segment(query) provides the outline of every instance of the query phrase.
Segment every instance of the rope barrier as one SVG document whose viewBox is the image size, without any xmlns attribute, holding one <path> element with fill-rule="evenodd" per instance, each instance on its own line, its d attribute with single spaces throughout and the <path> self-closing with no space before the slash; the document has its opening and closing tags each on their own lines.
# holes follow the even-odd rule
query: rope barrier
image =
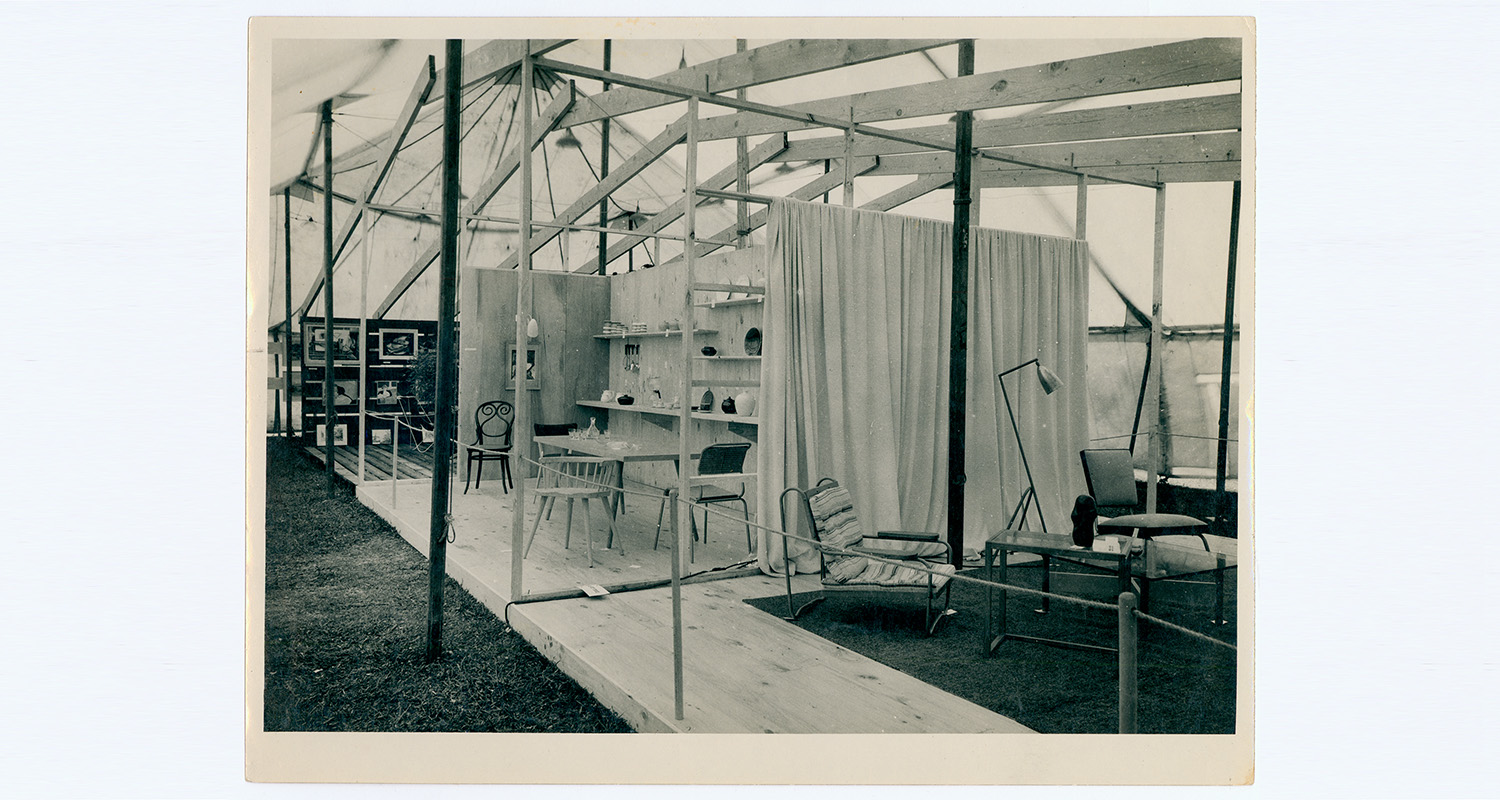
<svg viewBox="0 0 1500 800">
<path fill-rule="evenodd" d="M 1171 438 L 1181 438 L 1196 439 L 1212 441 L 1221 441 L 1220 437 L 1203 436 L 1187 434 L 1158 432 L 1155 435 Z M 1089 441 L 1098 442 L 1120 439 L 1127 439 L 1147 434 L 1122 434 L 1118 435 L 1101 437 L 1094 437 Z M 1239 439 L 1227 437 L 1222 441 L 1237 443 Z"/>
</svg>

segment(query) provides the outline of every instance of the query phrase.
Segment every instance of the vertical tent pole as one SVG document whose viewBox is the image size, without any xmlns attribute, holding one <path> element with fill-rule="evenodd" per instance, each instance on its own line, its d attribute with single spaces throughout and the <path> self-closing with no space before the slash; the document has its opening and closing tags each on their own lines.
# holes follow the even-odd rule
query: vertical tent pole
<svg viewBox="0 0 1500 800">
<path fill-rule="evenodd" d="M 1087 212 L 1088 188 L 1087 175 L 1081 173 L 1077 179 L 1075 222 L 1075 240 L 1087 240 Z"/>
<path fill-rule="evenodd" d="M 850 126 L 843 131 L 843 179 L 842 198 L 844 206 L 852 208 L 854 204 L 854 134 L 853 125 L 855 117 L 855 111 L 852 105 L 849 110 L 849 116 Z"/>
<path fill-rule="evenodd" d="M 434 402 L 436 408 L 429 532 L 428 599 L 426 663 L 436 662 L 442 655 L 443 596 L 446 573 L 446 555 L 452 450 L 455 417 L 454 408 L 457 378 L 454 317 L 456 301 L 459 219 L 460 122 L 462 79 L 462 40 L 446 40 L 443 120 L 441 241 L 436 382 Z"/>
<path fill-rule="evenodd" d="M 746 136 L 739 136 L 736 140 L 736 191 L 743 194 L 749 193 L 748 174 L 749 168 L 748 145 Z M 736 247 L 742 249 L 749 246 L 749 215 L 747 202 L 740 200 L 736 204 Z M 747 49 L 747 39 L 736 39 L 736 53 L 744 53 Z M 748 97 L 746 87 L 739 87 L 735 93 L 736 99 L 743 101 Z"/>
<path fill-rule="evenodd" d="M 294 433 L 292 418 L 291 343 L 293 326 L 292 317 L 291 287 L 292 273 L 291 258 L 292 254 L 290 192 L 290 187 L 283 189 L 283 196 L 285 213 L 284 228 L 286 256 L 285 267 L 285 319 L 287 350 L 286 355 L 286 392 L 285 396 L 286 432 L 287 438 L 291 439 Z"/>
<path fill-rule="evenodd" d="M 608 177 L 609 171 L 610 137 L 610 119 L 607 115 L 601 122 L 601 165 L 599 179 L 601 183 Z M 606 272 L 607 234 L 601 231 L 598 236 L 598 253 L 597 274 L 603 276 Z M 608 227 L 609 220 L 608 209 L 609 202 L 607 194 L 600 202 L 599 211 L 599 227 L 604 228 Z M 611 69 L 612 41 L 606 38 L 603 42 L 603 69 L 607 72 Z M 602 92 L 608 92 L 611 85 L 608 81 L 602 83 Z"/>
<path fill-rule="evenodd" d="M 529 396 L 525 384 L 525 350 L 529 305 L 529 272 L 531 268 L 531 237 L 533 160 L 532 143 L 533 116 L 531 100 L 534 77 L 534 65 L 527 39 L 521 62 L 521 86 L 518 103 L 521 115 L 521 147 L 520 172 L 519 247 L 515 341 L 516 361 L 512 366 L 515 376 L 512 382 L 515 422 L 513 451 L 518 459 L 515 465 L 519 476 L 514 478 L 511 551 L 511 600 L 523 597 L 523 581 L 525 481 L 530 467 L 520 459 L 530 458 L 532 437 L 530 422 Z"/>
<path fill-rule="evenodd" d="M 966 419 L 970 202 L 972 166 L 972 113 L 960 110 L 956 119 L 954 171 L 954 219 L 953 224 L 949 378 L 948 507 L 948 538 L 953 566 L 962 567 L 964 548 L 964 531 Z M 972 75 L 974 60 L 974 40 L 964 40 L 959 43 L 959 75 Z"/>
<path fill-rule="evenodd" d="M 1228 510 L 1226 487 L 1230 397 L 1232 368 L 1234 309 L 1241 196 L 1241 181 L 1233 181 L 1230 226 L 1224 321 L 1216 471 L 1216 518 L 1222 524 Z"/>
<path fill-rule="evenodd" d="M 325 466 L 328 495 L 333 496 L 335 481 L 334 445 L 336 422 L 334 411 L 334 345 L 332 324 L 334 311 L 333 289 L 333 233 L 332 102 L 331 98 L 322 104 L 321 120 L 324 149 L 323 219 L 324 259 L 324 313 L 325 349 L 323 384 L 325 444 Z"/>
<path fill-rule="evenodd" d="M 690 97 L 687 102 L 687 127 L 685 161 L 684 245 L 683 258 L 684 270 L 683 313 L 681 351 L 683 382 L 681 395 L 684 399 L 679 408 L 678 502 L 687 502 L 690 498 L 689 476 L 692 470 L 690 446 L 691 417 L 689 407 L 692 390 L 692 358 L 696 323 L 693 306 L 696 257 L 695 246 L 698 127 L 698 98 Z M 690 527 L 692 514 L 690 509 L 688 514 L 680 516 L 677 530 L 678 544 L 673 553 L 673 558 L 680 558 L 685 550 L 691 559 Z M 686 547 L 682 546 L 685 541 L 690 542 Z"/>
<path fill-rule="evenodd" d="M 358 468 L 357 479 L 359 485 L 363 485 L 366 478 L 366 443 L 368 424 L 367 411 L 367 364 L 369 351 L 368 342 L 368 286 L 371 252 L 370 237 L 371 233 L 370 214 L 367 210 L 361 217 L 360 222 L 362 231 L 361 258 L 359 353 L 359 390 L 358 411 L 359 415 Z"/>
<path fill-rule="evenodd" d="M 1146 419 L 1148 424 L 1148 457 L 1146 513 L 1155 513 L 1157 509 L 1157 482 L 1161 464 L 1164 432 L 1161 423 L 1161 378 L 1163 357 L 1152 358 L 1148 369 L 1146 399 L 1149 403 Z M 1152 302 L 1151 353 L 1161 354 L 1162 334 L 1162 303 L 1164 260 L 1164 234 L 1166 203 L 1166 188 L 1164 184 L 1155 190 L 1155 215 L 1153 261 L 1153 295 Z"/>
</svg>

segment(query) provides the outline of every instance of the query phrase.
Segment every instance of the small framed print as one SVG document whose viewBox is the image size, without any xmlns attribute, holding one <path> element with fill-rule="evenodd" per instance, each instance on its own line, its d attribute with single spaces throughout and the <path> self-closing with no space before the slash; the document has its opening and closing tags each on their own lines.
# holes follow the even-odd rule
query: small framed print
<svg viewBox="0 0 1500 800">
<path fill-rule="evenodd" d="M 335 324 L 332 326 L 333 340 L 333 356 L 335 365 L 358 365 L 360 361 L 359 344 L 359 325 Z M 311 366 L 318 366 L 325 361 L 327 331 L 321 324 L 308 327 L 305 337 L 306 344 L 305 361 Z"/>
<path fill-rule="evenodd" d="M 540 388 L 538 367 L 539 353 L 539 346 L 529 346 L 526 348 L 525 381 L 526 389 L 536 390 Z M 508 351 L 508 363 L 509 385 L 513 387 L 517 385 L 517 349 L 513 344 Z"/>
<path fill-rule="evenodd" d="M 397 405 L 399 401 L 399 381 L 393 380 L 374 381 L 373 400 L 375 404 L 385 406 Z"/>
<path fill-rule="evenodd" d="M 392 443 L 392 431 L 387 428 L 377 428 L 370 431 L 371 438 L 370 443 L 374 445 L 387 445 Z"/>
<path fill-rule="evenodd" d="M 343 423 L 334 425 L 334 446 L 343 446 L 347 445 L 348 425 Z M 326 430 L 327 426 L 319 423 L 316 427 L 316 434 L 317 446 L 321 447 L 326 446 Z"/>
<path fill-rule="evenodd" d="M 411 329 L 382 329 L 379 333 L 379 355 L 382 360 L 415 360 L 418 350 L 419 332 Z"/>
</svg>

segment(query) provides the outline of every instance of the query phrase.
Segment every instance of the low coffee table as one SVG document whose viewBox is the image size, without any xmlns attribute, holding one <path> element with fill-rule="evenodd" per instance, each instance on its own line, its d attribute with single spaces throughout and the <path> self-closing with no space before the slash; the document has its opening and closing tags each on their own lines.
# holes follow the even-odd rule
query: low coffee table
<svg viewBox="0 0 1500 800">
<path fill-rule="evenodd" d="M 1124 537 L 1099 537 L 1120 541 L 1122 553 L 1081 548 L 1073 545 L 1070 536 L 1017 529 L 1007 529 L 992 535 L 986 542 L 983 554 L 987 580 L 1006 583 L 1008 571 L 1008 553 L 1027 553 L 1041 556 L 1043 573 L 1042 592 L 1050 592 L 1050 565 L 1054 559 L 1118 575 L 1118 592 L 1134 591 L 1132 580 L 1140 583 L 1140 609 L 1146 613 L 1149 608 L 1150 583 L 1154 580 L 1188 577 L 1195 574 L 1214 573 L 1216 580 L 1216 603 L 1214 621 L 1223 624 L 1223 579 L 1225 570 L 1236 566 L 1236 555 L 1154 540 L 1143 540 Z M 1116 652 L 1115 648 L 1009 633 L 1007 629 L 1007 589 L 986 588 L 987 600 L 986 652 L 993 653 L 1006 638 L 1092 651 Z M 1044 595 L 1038 613 L 1050 611 L 1050 598 Z M 995 595 L 999 591 L 997 618 Z"/>
</svg>

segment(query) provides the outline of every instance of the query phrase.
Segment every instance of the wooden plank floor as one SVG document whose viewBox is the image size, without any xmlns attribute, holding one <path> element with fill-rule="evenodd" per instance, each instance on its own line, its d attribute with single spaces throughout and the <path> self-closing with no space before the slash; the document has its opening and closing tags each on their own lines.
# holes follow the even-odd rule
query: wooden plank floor
<svg viewBox="0 0 1500 800">
<path fill-rule="evenodd" d="M 743 598 L 783 594 L 785 581 L 755 574 L 683 586 L 685 719 L 674 719 L 671 596 L 667 587 L 617 592 L 601 598 L 576 598 L 509 604 L 511 496 L 494 483 L 465 494 L 460 484 L 453 493 L 453 542 L 448 546 L 449 574 L 588 690 L 643 732 L 784 733 L 1022 733 L 1030 731 L 1020 724 L 834 644 L 742 602 Z M 590 568 L 583 543 L 583 522 L 575 515 L 571 547 L 563 548 L 562 513 L 543 521 L 525 565 L 526 594 L 572 589 L 583 583 L 638 582 L 669 579 L 668 549 L 652 549 L 658 504 L 631 497 L 616 532 L 626 551 L 595 549 L 595 566 Z M 390 521 L 419 552 L 426 552 L 430 492 L 423 484 L 371 483 L 358 490 L 359 499 Z M 743 528 L 714 521 L 708 544 L 698 543 L 693 569 L 712 578 L 712 570 L 733 567 L 749 561 Z M 816 588 L 815 575 L 794 578 L 794 592 Z M 595 545 L 605 541 L 604 522 L 595 516 Z M 527 508 L 528 530 L 536 515 Z"/>
<path fill-rule="evenodd" d="M 413 446 L 402 447 L 398 454 L 398 467 L 401 479 L 431 479 L 433 461 L 430 449 L 426 452 L 420 452 Z M 390 481 L 392 456 L 389 446 L 374 447 L 366 446 L 366 481 Z M 358 448 L 354 446 L 338 446 L 334 452 L 336 470 L 352 481 L 356 480 L 358 473 Z M 320 463 L 324 463 L 324 449 L 310 446 L 304 449 Z"/>
</svg>

